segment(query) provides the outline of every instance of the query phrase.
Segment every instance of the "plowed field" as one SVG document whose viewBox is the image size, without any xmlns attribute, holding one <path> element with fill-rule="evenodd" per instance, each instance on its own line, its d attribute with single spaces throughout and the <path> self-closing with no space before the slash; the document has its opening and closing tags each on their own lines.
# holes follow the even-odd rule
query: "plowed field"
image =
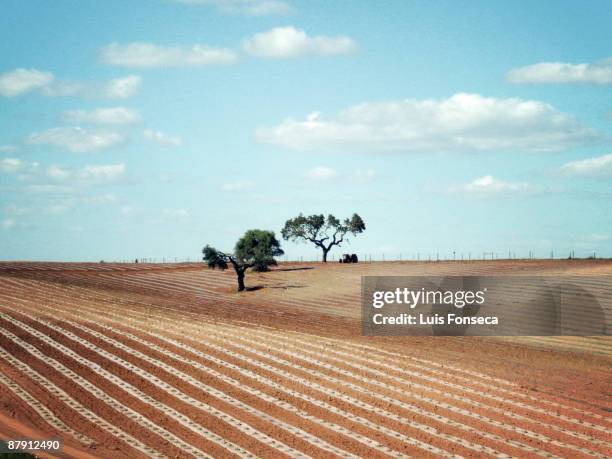
<svg viewBox="0 0 612 459">
<path fill-rule="evenodd" d="M 601 291 L 609 293 L 612 283 L 612 262 L 575 260 L 413 263 L 397 262 L 348 265 L 334 264 L 282 264 L 270 272 L 246 275 L 250 291 L 236 294 L 233 272 L 212 271 L 195 264 L 154 265 L 0 262 L 0 439 L 27 437 L 64 439 L 63 457 L 139 458 L 144 457 L 569 457 L 612 457 L 612 341 L 611 337 L 525 338 L 434 337 L 361 337 L 360 332 L 360 278 L 364 275 L 589 275 L 601 278 Z"/>
</svg>

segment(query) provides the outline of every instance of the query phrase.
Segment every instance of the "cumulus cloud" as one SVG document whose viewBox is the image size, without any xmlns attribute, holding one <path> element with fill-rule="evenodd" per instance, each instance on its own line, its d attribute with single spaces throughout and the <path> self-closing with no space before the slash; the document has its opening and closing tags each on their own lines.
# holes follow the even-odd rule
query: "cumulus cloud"
<svg viewBox="0 0 612 459">
<path fill-rule="evenodd" d="M 54 181 L 59 182 L 69 181 L 77 184 L 88 185 L 113 182 L 118 180 L 124 177 L 126 170 L 125 164 L 119 164 L 95 165 L 87 165 L 81 168 L 75 169 L 70 169 L 55 165 L 50 166 L 46 172 L 46 176 Z"/>
<path fill-rule="evenodd" d="M 126 99 L 137 94 L 142 84 L 142 78 L 135 75 L 129 75 L 125 77 L 112 79 L 106 82 L 56 81 L 49 85 L 42 88 L 42 94 L 49 97 L 80 97 L 110 99 Z"/>
<path fill-rule="evenodd" d="M 138 92 L 142 83 L 141 77 L 134 75 L 113 79 L 103 82 L 57 80 L 51 72 L 29 69 L 16 69 L 12 71 L 0 74 L 0 96 L 9 97 L 14 97 L 35 91 L 47 97 L 87 97 L 113 99 L 123 99 L 131 97 Z"/>
<path fill-rule="evenodd" d="M 69 122 L 76 123 L 104 124 L 117 125 L 132 124 L 140 121 L 141 118 L 138 112 L 124 107 L 111 107 L 107 108 L 102 108 L 91 111 L 79 110 L 71 110 L 64 113 L 64 119 Z"/>
<path fill-rule="evenodd" d="M 177 47 L 163 46 L 145 42 L 135 42 L 126 44 L 112 43 L 100 49 L 100 58 L 103 63 L 117 66 L 146 68 L 165 67 L 200 66 L 231 64 L 237 59 L 236 55 L 233 51 L 223 48 L 215 48 L 199 44 L 188 47 Z"/>
<path fill-rule="evenodd" d="M 11 174 L 15 174 L 18 180 L 27 180 L 37 175 L 39 171 L 39 162 L 29 162 L 14 158 L 4 158 L 0 160 L 0 172 Z"/>
<path fill-rule="evenodd" d="M 28 142 L 32 144 L 51 145 L 59 148 L 63 148 L 75 153 L 90 152 L 112 148 L 125 142 L 125 136 L 119 133 L 102 131 L 92 131 L 84 129 L 80 127 L 58 127 L 39 132 L 34 133 L 29 136 Z"/>
<path fill-rule="evenodd" d="M 239 192 L 251 190 L 255 188 L 255 182 L 248 180 L 243 181 L 229 182 L 223 184 L 221 187 L 221 191 L 232 192 Z"/>
<path fill-rule="evenodd" d="M 277 27 L 265 32 L 258 33 L 243 42 L 243 48 L 247 53 L 257 57 L 284 59 L 310 55 L 329 56 L 346 54 L 355 51 L 356 45 L 350 37 L 342 36 L 333 37 L 323 36 L 308 36 L 304 31 L 291 26 L 285 27 Z"/>
<path fill-rule="evenodd" d="M 232 14 L 239 14 L 251 16 L 284 15 L 291 13 L 292 9 L 289 4 L 281 0 L 173 0 L 177 3 L 200 5 L 208 5 L 216 7 L 222 12 Z"/>
<path fill-rule="evenodd" d="M 177 147 L 182 145 L 183 141 L 181 137 L 176 136 L 172 136 L 162 132 L 149 129 L 143 130 L 143 135 L 145 139 L 165 146 L 172 146 Z"/>
<path fill-rule="evenodd" d="M 594 63 L 584 63 L 576 64 L 560 62 L 543 62 L 515 69 L 508 72 L 507 77 L 508 81 L 519 84 L 549 84 L 572 83 L 597 84 L 601 85 L 612 84 L 612 58 L 610 58 Z"/>
<path fill-rule="evenodd" d="M 76 177 L 80 180 L 88 182 L 108 182 L 116 180 L 124 176 L 126 169 L 125 164 L 121 163 L 122 164 L 104 165 L 88 165 L 84 167 L 76 172 Z"/>
<path fill-rule="evenodd" d="M 27 69 L 19 68 L 12 71 L 0 74 L 0 95 L 6 97 L 15 97 L 41 88 L 51 83 L 54 78 L 52 73 L 40 71 L 35 69 Z"/>
<path fill-rule="evenodd" d="M 47 170 L 47 176 L 52 179 L 61 181 L 70 178 L 72 173 L 68 170 L 56 165 L 51 165 Z"/>
<path fill-rule="evenodd" d="M 612 177 L 612 154 L 607 154 L 607 155 L 569 162 L 563 165 L 560 170 L 562 174 L 570 176 L 599 177 Z"/>
<path fill-rule="evenodd" d="M 259 141 L 297 150 L 392 152 L 467 151 L 486 151 L 507 150 L 541 152 L 560 150 L 589 143 L 599 138 L 597 133 L 578 122 L 572 115 L 560 112 L 551 105 L 539 101 L 514 98 L 495 98 L 474 94 L 458 93 L 446 99 L 407 100 L 365 103 L 347 108 L 335 116 L 324 119 L 319 113 L 314 113 L 302 120 L 287 119 L 276 126 L 256 130 L 256 137 Z"/>
<path fill-rule="evenodd" d="M 476 179 L 471 182 L 464 185 L 449 188 L 448 191 L 452 193 L 464 193 L 483 196 L 517 194 L 529 194 L 540 190 L 538 187 L 529 184 L 525 182 L 508 182 L 497 179 L 490 175 L 487 175 Z"/>
<path fill-rule="evenodd" d="M 332 179 L 337 177 L 338 175 L 337 171 L 331 168 L 323 166 L 319 166 L 311 169 L 307 171 L 304 175 L 306 179 L 317 181 L 323 181 Z"/>
<path fill-rule="evenodd" d="M 139 91 L 142 84 L 142 77 L 134 75 L 129 75 L 125 77 L 113 79 L 104 85 L 102 93 L 106 98 L 113 99 L 125 99 L 133 96 Z"/>
</svg>

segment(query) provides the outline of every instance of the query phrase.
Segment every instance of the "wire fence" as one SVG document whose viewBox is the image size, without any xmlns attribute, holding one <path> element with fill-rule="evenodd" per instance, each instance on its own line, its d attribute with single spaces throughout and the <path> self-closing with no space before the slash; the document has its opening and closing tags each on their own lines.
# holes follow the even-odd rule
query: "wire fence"
<svg viewBox="0 0 612 459">
<path fill-rule="evenodd" d="M 448 262 L 452 261 L 459 262 L 505 260 L 531 260 L 562 259 L 566 260 L 577 259 L 603 259 L 594 251 L 587 253 L 581 253 L 577 256 L 574 250 L 563 252 L 550 251 L 547 255 L 530 250 L 522 253 L 510 250 L 506 252 L 490 251 L 474 252 L 470 251 L 464 252 L 454 251 L 450 252 L 420 252 L 396 253 L 372 252 L 356 253 L 358 262 L 364 263 L 385 262 Z M 138 257 L 130 259 L 116 260 L 112 262 L 121 263 L 140 263 L 153 264 L 202 263 L 201 257 Z M 280 262 L 291 263 L 322 262 L 322 253 L 309 255 L 301 256 L 285 255 L 276 259 Z M 327 256 L 327 262 L 338 262 L 343 259 L 344 253 L 329 252 Z"/>
</svg>

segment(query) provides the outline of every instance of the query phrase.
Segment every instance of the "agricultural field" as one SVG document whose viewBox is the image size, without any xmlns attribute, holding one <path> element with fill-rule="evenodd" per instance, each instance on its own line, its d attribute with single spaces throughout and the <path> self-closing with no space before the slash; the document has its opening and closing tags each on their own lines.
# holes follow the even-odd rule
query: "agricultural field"
<svg viewBox="0 0 612 459">
<path fill-rule="evenodd" d="M 231 271 L 208 270 L 200 264 L 149 264 L 0 262 L 0 438 L 61 438 L 64 443 L 61 457 L 143 458 L 148 457 L 371 457 L 583 457 L 602 458 L 612 457 L 612 399 L 612 339 L 608 337 L 361 337 L 360 310 L 360 279 L 367 275 L 586 275 L 600 277 L 603 291 L 612 287 L 612 262 L 603 260 L 499 261 L 459 262 L 396 262 L 355 264 L 283 263 L 268 272 L 247 274 L 247 292 L 235 293 L 236 277 Z"/>
</svg>

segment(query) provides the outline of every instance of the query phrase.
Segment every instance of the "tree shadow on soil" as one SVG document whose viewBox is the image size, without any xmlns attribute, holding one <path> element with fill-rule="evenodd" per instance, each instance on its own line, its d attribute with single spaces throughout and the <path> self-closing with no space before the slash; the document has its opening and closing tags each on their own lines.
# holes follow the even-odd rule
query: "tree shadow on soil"
<svg viewBox="0 0 612 459">
<path fill-rule="evenodd" d="M 255 291 L 263 289 L 286 289 L 299 288 L 303 288 L 306 286 L 302 285 L 285 285 L 275 286 L 255 285 L 257 286 L 247 287 L 244 289 L 247 291 Z"/>
<path fill-rule="evenodd" d="M 279 268 L 271 269 L 271 271 L 291 271 L 306 270 L 310 270 L 315 268 L 313 267 L 294 267 L 292 268 Z"/>
</svg>

